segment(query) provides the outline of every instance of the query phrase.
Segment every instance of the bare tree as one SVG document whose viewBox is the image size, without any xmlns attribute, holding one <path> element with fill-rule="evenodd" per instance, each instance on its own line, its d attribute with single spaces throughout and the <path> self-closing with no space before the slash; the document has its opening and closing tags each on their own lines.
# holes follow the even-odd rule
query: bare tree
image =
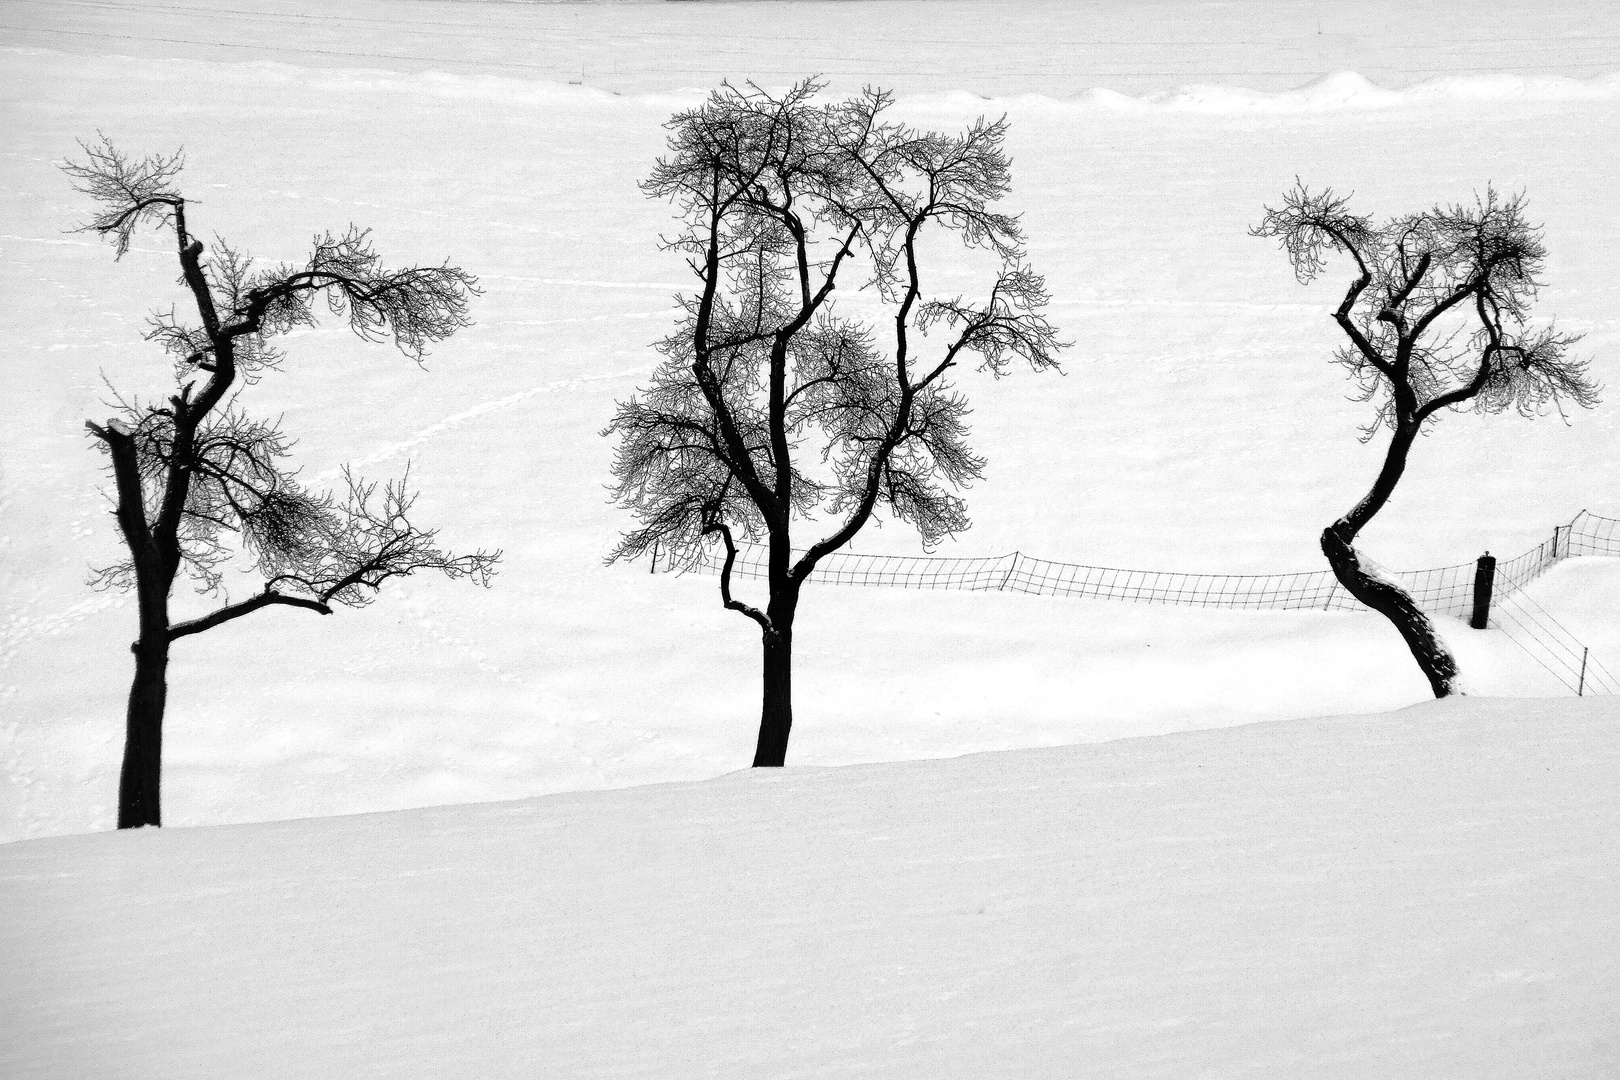
<svg viewBox="0 0 1620 1080">
<path fill-rule="evenodd" d="M 639 556 L 657 545 L 679 565 L 703 559 L 705 541 L 715 537 L 725 551 L 719 584 L 723 604 L 757 623 L 763 638 L 763 704 L 754 766 L 782 765 L 792 724 L 792 634 L 801 588 L 823 558 L 848 544 L 878 510 L 912 524 L 928 545 L 968 527 L 964 504 L 954 490 L 981 476 L 984 462 L 966 447 L 968 402 L 949 382 L 949 372 L 970 357 L 998 376 L 1018 357 L 1037 370 L 1055 367 L 1060 342 L 1042 312 L 1048 300 L 1042 279 L 1024 263 L 1018 220 L 990 208 L 1010 187 L 1010 163 L 1003 149 L 1006 121 L 978 122 L 956 136 L 917 129 L 885 119 L 892 96 L 874 89 L 846 102 L 816 104 L 817 83 L 806 80 L 781 96 L 723 85 L 706 103 L 669 121 L 669 149 L 642 187 L 649 197 L 673 201 L 683 224 L 664 246 L 684 255 L 699 285 L 683 298 L 679 328 L 657 346 L 664 358 L 645 391 L 619 407 L 605 434 L 618 436 L 615 497 L 641 521 L 616 547 L 609 560 Z M 928 233 L 955 234 L 965 246 L 987 252 L 999 268 L 978 301 L 926 294 L 920 267 L 942 249 L 922 242 Z M 767 604 L 758 608 L 733 596 L 731 579 L 739 538 L 768 545 Z M 855 275 L 885 307 L 893 337 L 836 313 L 832 293 Z M 830 517 L 828 531 L 794 556 L 795 521 Z"/>
<path fill-rule="evenodd" d="M 1528 324 L 1546 254 L 1539 228 L 1527 223 L 1522 194 L 1503 199 L 1491 188 L 1471 206 L 1448 206 L 1392 218 L 1380 226 L 1347 210 L 1348 198 L 1298 185 L 1277 209 L 1268 208 L 1252 235 L 1279 238 L 1302 284 L 1322 272 L 1329 251 L 1343 252 L 1353 260 L 1356 274 L 1333 317 L 1349 341 L 1333 355 L 1360 388 L 1356 399 L 1375 403 L 1374 418 L 1363 431 L 1364 442 L 1386 426 L 1392 435 L 1382 466 L 1368 494 L 1322 533 L 1321 546 L 1339 582 L 1356 599 L 1387 617 L 1401 634 L 1438 698 L 1457 692 L 1455 661 L 1411 597 L 1355 550 L 1354 539 L 1390 498 L 1403 472 L 1414 440 L 1446 410 L 1469 406 L 1482 413 L 1499 413 L 1511 408 L 1528 418 L 1569 401 L 1584 408 L 1597 404 L 1598 395 L 1585 363 L 1568 353 L 1578 336 Z"/>
<path fill-rule="evenodd" d="M 330 615 L 334 605 L 365 606 L 385 580 L 426 569 L 487 584 L 499 552 L 452 556 L 437 545 L 435 532 L 411 521 L 412 496 L 404 478 L 381 488 L 346 473 L 347 491 L 342 499 L 305 490 L 285 461 L 290 444 L 275 423 L 252 418 L 236 407 L 237 393 L 283 359 L 267 339 L 313 321 L 317 296 L 366 340 L 392 339 L 405 354 L 420 363 L 427 346 L 468 324 L 466 308 L 477 279 L 452 266 L 384 269 L 363 230 L 317 237 L 307 263 L 255 270 L 249 257 L 216 239 L 213 259 L 187 226 L 186 203 L 175 184 L 181 155 L 132 159 L 105 141 L 84 147 L 88 160 L 63 166 L 76 188 L 99 203 L 99 212 L 80 228 L 112 239 L 120 258 L 143 223 L 175 237 L 182 278 L 196 310 L 197 323 L 183 322 L 172 310 L 152 317 L 147 335 L 174 358 L 177 388 L 158 402 L 115 396 L 115 417 L 86 425 L 110 459 L 117 495 L 115 515 L 129 555 L 96 573 L 98 586 L 135 590 L 140 620 L 120 782 L 118 828 L 160 825 L 161 746 L 170 644 L 263 608 L 280 604 Z M 170 623 L 170 591 L 182 570 L 208 595 L 219 593 L 222 566 L 232 558 L 248 559 L 264 577 L 262 591 L 187 622 Z"/>
</svg>

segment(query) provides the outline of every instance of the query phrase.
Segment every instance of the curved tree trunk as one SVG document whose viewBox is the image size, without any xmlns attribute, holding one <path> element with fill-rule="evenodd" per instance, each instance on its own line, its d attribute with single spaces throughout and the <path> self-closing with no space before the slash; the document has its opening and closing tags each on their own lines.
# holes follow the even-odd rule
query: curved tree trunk
<svg viewBox="0 0 1620 1080">
<path fill-rule="evenodd" d="M 166 702 L 166 672 L 169 644 L 166 633 L 151 640 L 146 634 L 135 646 L 136 669 L 128 700 L 125 748 L 120 779 L 118 829 L 161 825 L 160 798 L 162 759 L 162 725 Z"/>
<path fill-rule="evenodd" d="M 1346 515 L 1323 532 L 1320 544 L 1339 583 L 1358 601 L 1385 616 L 1399 632 L 1428 681 L 1436 699 L 1458 693 L 1456 661 L 1434 631 L 1430 619 L 1400 586 L 1364 570 L 1353 544 L 1356 536 L 1388 501 L 1404 471 L 1409 451 L 1421 429 L 1421 422 L 1411 419 L 1413 406 L 1409 396 L 1396 395 L 1402 418 L 1395 425 L 1383 465 L 1369 493 Z"/>
<path fill-rule="evenodd" d="M 1406 592 L 1393 583 L 1367 573 L 1362 567 L 1359 556 L 1350 542 L 1334 526 L 1324 530 L 1320 543 L 1338 581 L 1357 600 L 1383 615 L 1395 626 L 1428 680 L 1435 697 L 1442 698 L 1459 692 L 1457 685 L 1458 668 L 1453 657 L 1434 631 L 1431 621 Z"/>
</svg>

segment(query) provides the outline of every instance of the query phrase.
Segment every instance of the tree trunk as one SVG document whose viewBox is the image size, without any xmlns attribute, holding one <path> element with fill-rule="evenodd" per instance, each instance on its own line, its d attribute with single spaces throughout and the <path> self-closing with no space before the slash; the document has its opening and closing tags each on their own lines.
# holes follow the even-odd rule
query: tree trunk
<svg viewBox="0 0 1620 1080">
<path fill-rule="evenodd" d="M 166 671 L 170 645 L 165 634 L 145 635 L 135 646 L 135 675 L 128 698 L 125 747 L 120 780 L 118 829 L 161 825 L 160 792 L 162 761 L 162 726 L 166 702 Z"/>
<path fill-rule="evenodd" d="M 1434 631 L 1432 623 L 1406 592 L 1393 583 L 1371 575 L 1362 569 L 1360 559 L 1351 542 L 1342 536 L 1335 526 L 1322 533 L 1321 545 L 1338 581 L 1357 600 L 1386 617 L 1401 635 L 1430 684 L 1435 697 L 1442 698 L 1460 692 L 1457 687 L 1458 668 L 1453 657 Z"/>
<path fill-rule="evenodd" d="M 791 688 L 793 623 L 796 612 L 797 590 L 784 583 L 775 588 L 767 612 L 772 628 L 763 634 L 763 693 L 761 720 L 753 767 L 783 767 L 792 724 L 792 697 Z"/>
<path fill-rule="evenodd" d="M 763 704 L 753 767 L 781 767 L 785 762 L 785 756 L 792 724 L 791 668 L 792 660 L 790 630 L 786 633 L 765 635 L 763 650 Z"/>
</svg>

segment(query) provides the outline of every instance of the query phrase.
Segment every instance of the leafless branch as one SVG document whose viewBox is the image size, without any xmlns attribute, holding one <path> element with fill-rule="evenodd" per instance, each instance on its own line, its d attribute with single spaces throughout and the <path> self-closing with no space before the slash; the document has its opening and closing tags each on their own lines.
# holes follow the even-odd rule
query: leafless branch
<svg viewBox="0 0 1620 1080">
<path fill-rule="evenodd" d="M 669 149 L 642 187 L 649 196 L 674 202 L 683 224 L 663 244 L 685 256 L 700 289 L 682 300 L 683 320 L 659 347 L 664 359 L 646 390 L 621 406 L 604 433 L 617 437 L 612 495 L 639 519 L 609 556 L 624 559 L 657 549 L 679 565 L 697 560 L 705 542 L 785 537 L 793 521 L 831 514 L 836 526 L 792 572 L 800 582 L 822 555 L 847 543 L 878 509 L 915 525 L 927 545 L 966 527 L 968 520 L 957 489 L 981 475 L 983 461 L 966 448 L 968 404 L 947 384 L 946 373 L 967 353 L 998 376 L 1018 357 L 1038 371 L 1055 366 L 1064 343 L 1043 314 L 1049 300 L 1041 277 L 1024 261 L 1019 221 L 994 207 L 1010 188 L 1006 119 L 981 119 L 957 134 L 921 130 L 888 119 L 893 95 L 873 89 L 847 101 L 818 104 L 819 83 L 811 79 L 782 94 L 724 84 L 705 103 L 670 120 Z M 927 295 L 922 288 L 917 237 L 934 229 L 996 254 L 1003 265 L 982 300 Z M 872 328 L 838 315 L 834 289 L 871 285 L 890 304 L 896 337 L 889 355 Z M 934 357 L 914 357 L 908 335 L 949 326 L 951 339 Z"/>
</svg>

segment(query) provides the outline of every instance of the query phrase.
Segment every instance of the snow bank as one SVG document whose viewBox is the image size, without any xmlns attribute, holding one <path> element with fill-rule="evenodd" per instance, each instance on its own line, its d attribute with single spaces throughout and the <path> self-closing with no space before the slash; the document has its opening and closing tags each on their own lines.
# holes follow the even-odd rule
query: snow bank
<svg viewBox="0 0 1620 1080">
<path fill-rule="evenodd" d="M 115 1072 L 123 1079 L 377 1077 L 1132 1077 L 1603 1077 L 1620 1071 L 1612 1008 L 1620 992 L 1620 856 L 1611 840 L 1620 824 L 1620 707 L 1593 701 L 1449 701 L 1383 715 L 1284 722 L 1086 746 L 898 764 L 738 773 L 712 781 L 335 819 L 74 837 L 0 845 L 1 1074 L 45 1080 Z"/>
<path fill-rule="evenodd" d="M 1534 77 L 1510 74 L 1490 76 L 1455 76 L 1432 79 L 1399 89 L 1385 89 L 1357 72 L 1346 71 L 1321 76 L 1292 91 L 1260 91 L 1219 85 L 1197 84 L 1132 97 L 1104 89 L 1088 91 L 1078 97 L 1081 103 L 1117 109 L 1152 109 L 1175 112 L 1230 113 L 1311 113 L 1344 110 L 1386 109 L 1415 104 L 1454 101 L 1583 101 L 1620 99 L 1620 73 L 1581 79 L 1562 77 Z"/>
<path fill-rule="evenodd" d="M 1318 76 L 1295 89 L 1277 91 L 1250 89 L 1239 86 L 1195 83 L 1133 96 L 1100 86 L 1063 99 L 1040 94 L 983 95 L 966 91 L 902 94 L 896 104 L 907 108 L 963 111 L 1036 108 L 1129 110 L 1223 114 L 1262 113 L 1306 113 L 1393 108 L 1407 105 L 1470 101 L 1620 101 L 1620 72 L 1581 78 L 1503 74 L 1440 77 L 1389 90 L 1353 70 Z M 614 101 L 674 109 L 694 107 L 709 95 L 708 89 L 690 88 L 658 93 L 616 94 L 593 87 L 483 75 L 470 76 L 434 71 L 410 78 L 394 77 L 399 83 L 412 82 L 430 92 L 446 97 L 574 106 L 606 105 Z M 255 67 L 285 77 L 304 70 L 265 63 Z M 331 79 L 353 79 L 351 72 L 324 72 Z"/>
<path fill-rule="evenodd" d="M 194 0 L 159 22 L 147 8 L 131 5 L 13 5 L 0 42 L 49 47 L 91 56 L 114 54 L 204 62 L 272 61 L 309 66 L 418 73 L 437 70 L 593 85 L 628 94 L 713 86 L 722 77 L 780 86 L 811 72 L 825 73 L 843 93 L 877 82 L 907 93 L 965 90 L 996 95 L 1034 92 L 1065 99 L 1093 85 L 1139 95 L 1190 83 L 1286 90 L 1325 72 L 1360 71 L 1382 86 L 1403 86 L 1437 77 L 1505 71 L 1532 76 L 1582 76 L 1615 69 L 1612 47 L 1620 22 L 1614 5 L 1578 0 L 1502 0 L 1483 21 L 1479 3 L 1468 0 L 1362 0 L 1354 5 L 1242 0 L 1121 3 L 1102 0 L 840 0 L 836 3 L 763 0 L 720 3 L 504 3 L 422 0 L 405 10 L 387 0 L 346 0 L 341 6 L 284 0 L 270 11 L 228 0 Z"/>
<path fill-rule="evenodd" d="M 1039 93 L 982 94 L 964 90 L 901 93 L 896 103 L 905 110 L 960 112 L 970 115 L 989 110 L 1060 110 L 1228 114 L 1306 114 L 1458 102 L 1567 102 L 1620 100 L 1620 71 L 1583 78 L 1505 73 L 1438 77 L 1392 90 L 1353 70 L 1319 75 L 1294 89 L 1266 90 L 1227 84 L 1193 83 L 1131 95 L 1100 85 L 1063 97 Z M 573 110 L 657 110 L 669 112 L 695 107 L 709 96 L 711 88 L 687 87 L 651 92 L 617 92 L 597 86 L 545 79 L 434 70 L 406 73 L 383 69 L 310 67 L 269 60 L 210 65 L 210 80 L 255 89 L 274 86 L 335 93 L 407 93 L 445 100 Z M 48 57 L 46 50 L 10 48 L 0 50 L 20 56 Z M 180 69 L 196 64 L 187 60 L 155 60 L 148 63 Z M 768 84 L 769 89 L 782 90 L 790 83 Z"/>
</svg>

